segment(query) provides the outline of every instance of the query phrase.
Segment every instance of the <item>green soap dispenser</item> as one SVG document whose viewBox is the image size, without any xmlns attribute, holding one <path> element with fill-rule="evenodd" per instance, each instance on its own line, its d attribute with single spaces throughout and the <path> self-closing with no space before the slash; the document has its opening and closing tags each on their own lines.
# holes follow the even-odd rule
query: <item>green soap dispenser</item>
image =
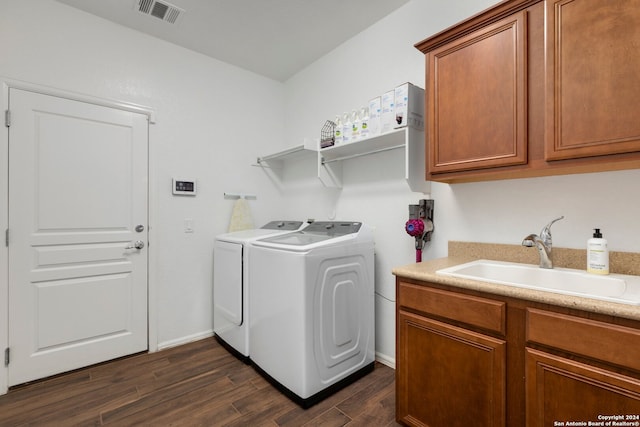
<svg viewBox="0 0 640 427">
<path fill-rule="evenodd" d="M 596 228 L 592 238 L 587 241 L 587 272 L 589 273 L 605 275 L 609 274 L 609 253 L 607 244 L 607 240 L 603 238 L 600 229 Z"/>
</svg>

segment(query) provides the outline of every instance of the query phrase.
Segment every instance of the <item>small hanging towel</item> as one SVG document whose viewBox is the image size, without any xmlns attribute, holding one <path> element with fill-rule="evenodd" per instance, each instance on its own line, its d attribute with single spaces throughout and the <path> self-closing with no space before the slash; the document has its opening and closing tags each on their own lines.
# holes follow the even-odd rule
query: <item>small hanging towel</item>
<svg viewBox="0 0 640 427">
<path fill-rule="evenodd" d="M 254 225 L 249 205 L 245 198 L 239 198 L 234 204 L 228 231 L 231 232 L 244 230 L 251 229 L 255 228 Z"/>
</svg>

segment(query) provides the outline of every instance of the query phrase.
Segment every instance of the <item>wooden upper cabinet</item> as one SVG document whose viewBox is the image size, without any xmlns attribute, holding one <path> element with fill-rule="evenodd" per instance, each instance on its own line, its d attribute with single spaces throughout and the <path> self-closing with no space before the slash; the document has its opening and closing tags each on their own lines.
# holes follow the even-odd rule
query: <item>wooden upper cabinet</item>
<svg viewBox="0 0 640 427">
<path fill-rule="evenodd" d="M 490 8 L 414 45 L 426 56 L 426 147 L 426 179 L 451 183 L 631 169 L 640 167 L 640 6 L 640 0 L 503 0 Z"/>
<path fill-rule="evenodd" d="M 527 36 L 527 16 L 525 11 L 521 11 L 428 51 L 426 56 L 427 64 L 428 144 L 427 163 L 430 174 L 481 169 L 502 166 L 525 164 L 527 160 L 527 70 L 526 64 Z"/>
<path fill-rule="evenodd" d="M 640 117 L 637 112 L 640 98 L 640 0 L 547 0 L 546 5 L 546 79 L 545 160 L 557 160 L 640 151 Z"/>
</svg>

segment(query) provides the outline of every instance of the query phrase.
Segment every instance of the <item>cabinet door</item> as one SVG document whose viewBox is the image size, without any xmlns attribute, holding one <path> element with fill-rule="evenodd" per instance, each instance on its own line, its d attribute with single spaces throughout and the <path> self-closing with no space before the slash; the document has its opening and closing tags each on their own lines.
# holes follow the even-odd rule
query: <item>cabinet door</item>
<svg viewBox="0 0 640 427">
<path fill-rule="evenodd" d="M 640 151 L 640 121 L 638 117 L 638 101 L 640 97 L 640 80 L 637 75 L 640 68 L 640 0 L 554 0 L 546 2 L 546 76 L 545 159 L 553 160 L 586 157 Z"/>
<path fill-rule="evenodd" d="M 594 423 L 604 421 L 599 416 L 608 415 L 622 416 L 615 421 L 629 421 L 633 424 L 616 424 L 620 425 L 638 425 L 640 414 L 640 380 L 528 348 L 526 348 L 526 381 L 527 427 L 543 427 L 561 425 L 569 421 L 577 422 Z M 588 424 L 592 425 L 612 425 L 610 424 Z"/>
<path fill-rule="evenodd" d="M 527 163 L 526 44 L 526 12 L 516 14 L 435 49 L 427 55 L 428 81 L 428 163 L 430 173 L 451 172 Z"/>
<path fill-rule="evenodd" d="M 409 425 L 461 427 L 476 426 L 505 426 L 505 410 L 506 342 L 400 310 L 398 315 L 397 370 L 396 376 L 397 398 L 397 420 Z"/>
</svg>

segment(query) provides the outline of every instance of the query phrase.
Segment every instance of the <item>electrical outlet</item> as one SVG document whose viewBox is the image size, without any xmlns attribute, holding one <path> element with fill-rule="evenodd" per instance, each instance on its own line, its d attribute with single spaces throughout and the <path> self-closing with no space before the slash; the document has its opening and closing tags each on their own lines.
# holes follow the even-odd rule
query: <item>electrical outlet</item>
<svg viewBox="0 0 640 427">
<path fill-rule="evenodd" d="M 190 218 L 186 218 L 184 221 L 184 232 L 187 233 L 193 233 L 194 231 L 193 219 Z"/>
</svg>

